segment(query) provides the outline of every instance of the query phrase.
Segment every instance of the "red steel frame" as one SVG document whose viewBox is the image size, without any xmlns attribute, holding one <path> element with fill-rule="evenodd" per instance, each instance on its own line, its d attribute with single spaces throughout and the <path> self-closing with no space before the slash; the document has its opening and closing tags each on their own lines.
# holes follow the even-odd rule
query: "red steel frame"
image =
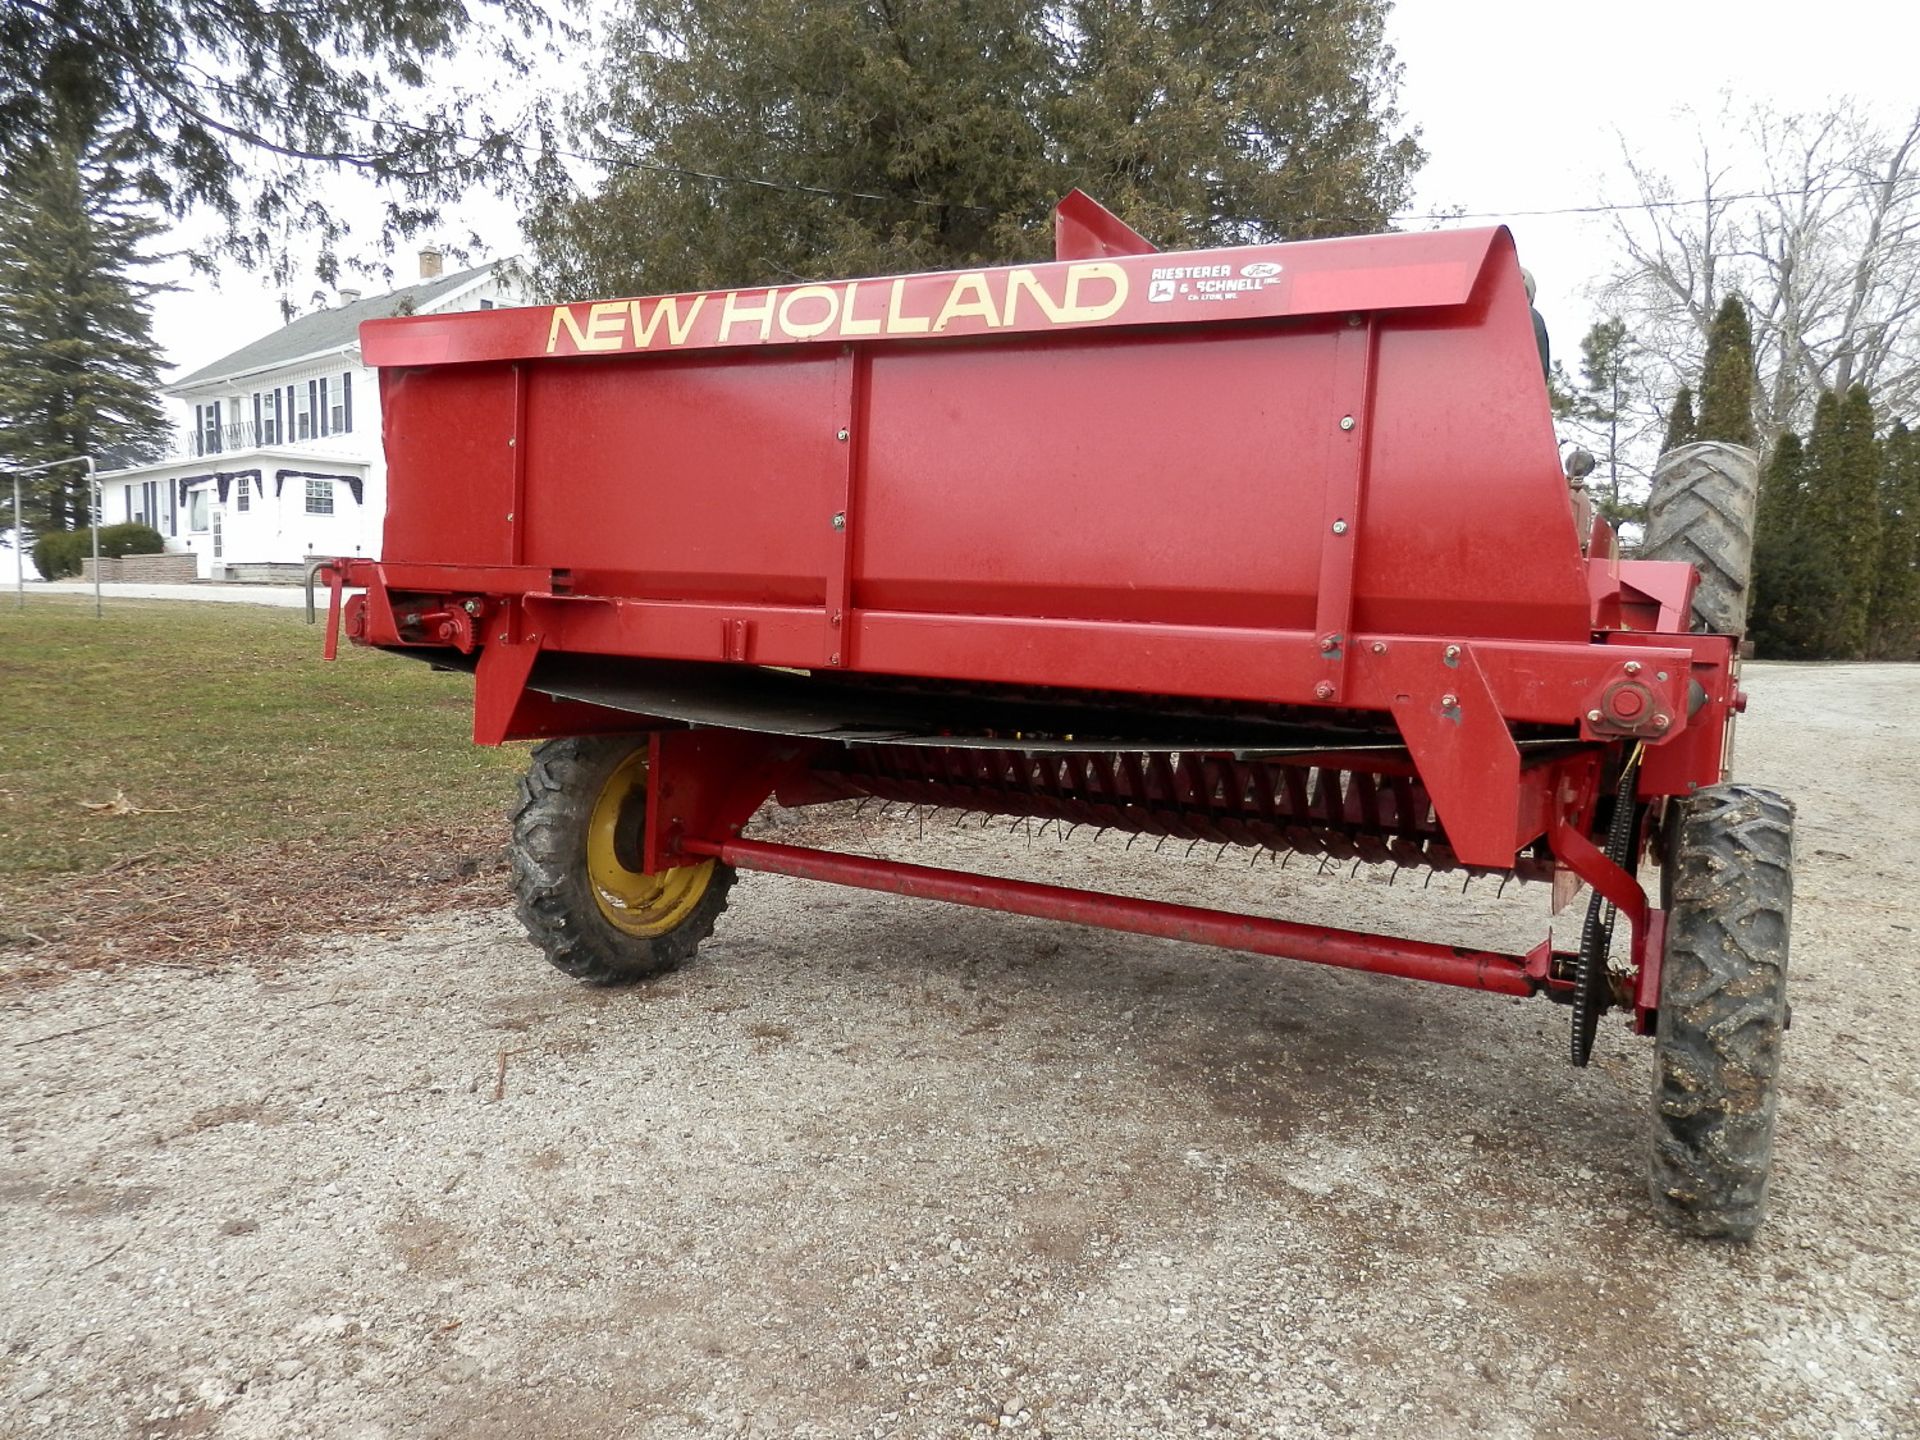
<svg viewBox="0 0 1920 1440">
<path fill-rule="evenodd" d="M 1732 640 L 1687 633 L 1691 568 L 1620 560 L 1604 523 L 1587 524 L 1561 477 L 1519 270 L 1504 228 L 1164 255 L 1077 194 L 1061 206 L 1053 264 L 370 322 L 362 346 L 380 378 L 391 485 L 384 560 L 333 565 L 334 618 L 357 643 L 476 655 L 476 740 L 660 728 L 642 716 L 554 698 L 528 685 L 540 656 L 630 657 L 1102 692 L 1390 717 L 1458 864 L 1501 872 L 1542 839 L 1557 866 L 1618 903 L 1631 924 L 1643 1023 L 1657 976 L 1659 920 L 1637 882 L 1590 839 L 1606 779 L 1631 752 L 1643 756 L 1638 795 L 1651 801 L 1721 780 L 1739 693 Z M 762 844 L 737 834 L 757 804 L 804 770 L 810 747 L 748 732 L 658 732 L 650 865 L 719 857 L 731 864 L 1516 993 L 1556 987 L 1550 953 L 1498 956 Z M 1527 762 L 1515 725 L 1566 737 L 1551 761 Z"/>
</svg>

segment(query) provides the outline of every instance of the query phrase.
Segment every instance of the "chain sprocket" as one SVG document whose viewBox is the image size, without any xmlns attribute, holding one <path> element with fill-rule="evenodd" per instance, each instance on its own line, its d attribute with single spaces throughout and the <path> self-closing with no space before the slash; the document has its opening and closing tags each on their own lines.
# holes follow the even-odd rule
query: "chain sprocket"
<svg viewBox="0 0 1920 1440">
<path fill-rule="evenodd" d="M 1582 929 L 1582 939 L 1575 966 L 1571 1009 L 1570 1064 L 1582 1069 L 1589 1063 L 1599 1020 L 1612 1001 L 1609 961 L 1617 916 L 1617 908 L 1596 891 L 1591 897 Z M 1609 859 L 1624 869 L 1631 867 L 1634 847 L 1635 794 L 1639 761 L 1638 751 L 1623 770 L 1614 798 L 1605 852 Z"/>
</svg>

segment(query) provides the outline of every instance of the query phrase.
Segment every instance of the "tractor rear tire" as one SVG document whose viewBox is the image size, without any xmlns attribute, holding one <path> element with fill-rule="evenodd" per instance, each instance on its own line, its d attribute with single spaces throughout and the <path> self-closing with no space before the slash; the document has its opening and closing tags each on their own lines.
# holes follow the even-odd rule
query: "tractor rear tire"
<svg viewBox="0 0 1920 1440">
<path fill-rule="evenodd" d="M 1758 454 L 1745 446 L 1709 441 L 1681 445 L 1659 457 L 1649 498 L 1647 528 L 1637 559 L 1691 562 L 1700 574 L 1692 606 L 1691 631 L 1745 636 L 1752 573 L 1759 472 Z"/>
<path fill-rule="evenodd" d="M 1696 1236 L 1750 1239 L 1763 1219 L 1771 1161 L 1781 1040 L 1787 1017 L 1786 978 L 1792 905 L 1793 806 L 1785 798 L 1759 787 L 1728 782 L 1672 802 L 1664 878 L 1667 924 L 1657 1021 L 1651 1192 L 1664 1220 Z"/>
<path fill-rule="evenodd" d="M 511 868 L 517 912 L 528 934 L 554 966 L 574 978 L 601 985 L 631 983 L 663 974 L 689 961 L 722 912 L 736 872 L 714 861 L 648 874 L 641 870 L 639 855 L 645 817 L 647 740 L 629 736 L 569 738 L 545 742 L 533 751 L 512 818 Z"/>
</svg>

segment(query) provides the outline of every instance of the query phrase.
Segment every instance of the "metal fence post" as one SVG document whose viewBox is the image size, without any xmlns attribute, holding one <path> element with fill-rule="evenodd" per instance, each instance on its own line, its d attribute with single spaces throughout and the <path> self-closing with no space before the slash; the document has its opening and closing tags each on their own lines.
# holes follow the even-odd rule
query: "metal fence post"
<svg viewBox="0 0 1920 1440">
<path fill-rule="evenodd" d="M 102 585 L 100 551 L 100 534 L 102 519 L 102 504 L 101 493 L 92 456 L 79 457 L 84 460 L 92 505 L 92 542 L 94 593 L 96 605 L 96 620 L 102 617 Z"/>
</svg>

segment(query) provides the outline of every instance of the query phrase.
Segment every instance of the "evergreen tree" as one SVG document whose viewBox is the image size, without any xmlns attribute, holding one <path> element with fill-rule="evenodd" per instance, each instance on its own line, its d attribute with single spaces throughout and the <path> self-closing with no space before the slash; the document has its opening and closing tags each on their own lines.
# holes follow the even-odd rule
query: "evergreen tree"
<svg viewBox="0 0 1920 1440">
<path fill-rule="evenodd" d="M 1638 350 L 1624 322 L 1617 317 L 1595 323 L 1581 340 L 1581 381 L 1572 398 L 1572 418 L 1591 424 L 1597 436 L 1599 468 L 1606 478 L 1607 492 L 1599 507 L 1608 520 L 1616 526 L 1622 519 L 1638 519 L 1638 507 L 1623 503 L 1621 481 L 1623 454 L 1622 424 L 1626 419 L 1625 406 L 1638 377 L 1634 367 Z"/>
<path fill-rule="evenodd" d="M 1816 588 L 1810 570 L 1810 558 L 1802 533 L 1807 465 L 1806 448 L 1798 436 L 1789 431 L 1781 436 L 1761 481 L 1756 522 L 1753 574 L 1753 598 L 1749 628 L 1758 656 L 1768 659 L 1804 658 L 1816 653 Z M 1823 401 L 1822 414 L 1830 424 L 1837 416 L 1837 407 Z"/>
<path fill-rule="evenodd" d="M 1723 441 L 1753 447 L 1756 443 L 1753 415 L 1754 365 L 1750 324 L 1745 305 L 1737 296 L 1728 296 L 1713 320 L 1706 349 L 1695 439 Z"/>
<path fill-rule="evenodd" d="M 1869 655 L 1875 659 L 1920 660 L 1920 435 L 1901 422 L 1894 426 L 1882 448 L 1881 489 L 1881 541 L 1869 623 Z"/>
<path fill-rule="evenodd" d="M 167 430 L 156 396 L 161 361 L 151 334 L 150 298 L 161 287 L 138 276 L 153 261 L 142 246 L 162 229 L 130 199 L 113 144 L 61 139 L 22 158 L 0 198 L 0 464 L 24 466 L 90 453 L 101 470 L 151 457 L 164 448 Z M 61 531 L 87 523 L 92 508 L 84 471 L 75 466 L 32 478 L 24 517 L 30 525 Z"/>
<path fill-rule="evenodd" d="M 557 297 L 640 293 L 994 263 L 1044 254 L 1051 203 L 1078 184 L 1158 243 L 1172 246 L 1259 241 L 1384 229 L 1424 155 L 1393 107 L 1399 71 L 1382 33 L 1387 0 L 1334 0 L 1327 4 L 1223 6 L 1212 0 L 1072 0 L 1044 7 L 1008 0 L 793 5 L 784 0 L 627 0 L 612 22 L 602 75 L 580 103 L 581 147 L 626 160 L 588 195 L 556 172 L 528 222 L 537 287 Z"/>
<path fill-rule="evenodd" d="M 1880 562 L 1880 501 L 1878 448 L 1874 440 L 1871 404 L 1864 387 L 1854 386 L 1844 398 L 1828 392 L 1819 403 L 1809 449 L 1801 510 L 1795 530 L 1796 563 L 1805 567 L 1809 653 L 1813 658 L 1854 659 L 1864 654 L 1875 575 Z"/>
<path fill-rule="evenodd" d="M 1832 652 L 1836 658 L 1860 659 L 1866 652 L 1875 584 L 1880 570 L 1883 523 L 1881 486 L 1882 452 L 1875 435 L 1875 420 L 1871 400 L 1864 385 L 1857 384 L 1849 388 L 1842 408 L 1845 424 L 1840 515 L 1844 542 L 1845 605 L 1838 618 L 1841 622 Z"/>
<path fill-rule="evenodd" d="M 4 0 L 0 19 L 0 175 L 8 176 L 75 132 L 117 127 L 121 160 L 138 194 L 176 216 L 198 206 L 225 222 L 225 247 L 249 261 L 286 260 L 291 232 L 329 283 L 335 270 L 333 246 L 347 234 L 342 216 L 312 199 L 314 178 L 341 166 L 385 184 L 383 230 L 389 240 L 433 222 L 435 205 L 526 170 L 527 142 L 541 139 L 546 109 L 536 102 L 524 115 L 496 115 L 500 96 L 487 84 L 433 85 L 432 62 L 458 58 L 472 77 L 491 62 L 498 72 L 524 74 L 533 58 L 528 44 L 581 38 L 563 22 L 569 7 L 532 0 L 303 0 L 297 7 L 254 0 Z"/>
<path fill-rule="evenodd" d="M 1560 360 L 1556 357 L 1551 363 L 1547 375 L 1547 386 L 1552 414 L 1557 422 L 1572 420 L 1578 417 L 1580 400 L 1576 383 L 1568 374 Z"/>
<path fill-rule="evenodd" d="M 1695 421 L 1693 409 L 1693 394 L 1690 387 L 1683 385 L 1678 390 L 1668 415 L 1662 445 L 1663 453 L 1692 442 L 1695 438 Z"/>
</svg>

